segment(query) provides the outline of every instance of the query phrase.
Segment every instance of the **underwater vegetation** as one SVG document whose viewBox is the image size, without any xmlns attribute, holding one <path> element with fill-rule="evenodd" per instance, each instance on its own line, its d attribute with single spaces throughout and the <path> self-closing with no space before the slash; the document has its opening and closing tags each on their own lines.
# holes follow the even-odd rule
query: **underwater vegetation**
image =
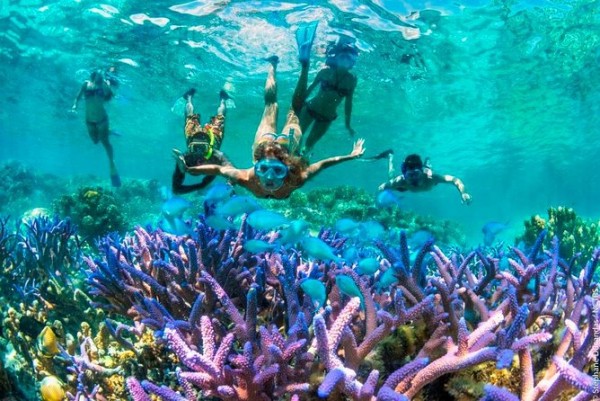
<svg viewBox="0 0 600 401">
<path fill-rule="evenodd" d="M 78 228 L 80 235 L 86 240 L 92 240 L 112 232 L 124 233 L 127 229 L 131 229 L 130 222 L 134 221 L 140 224 L 145 221 L 151 221 L 151 210 L 160 211 L 160 192 L 158 182 L 153 180 L 148 181 L 136 180 L 125 180 L 121 188 L 117 191 L 98 186 L 83 186 L 76 188 L 74 193 L 63 195 L 54 200 L 53 205 L 54 212 L 63 217 L 69 217 Z"/>
<path fill-rule="evenodd" d="M 243 216 L 239 229 L 214 229 L 200 215 L 190 235 L 173 235 L 157 229 L 139 227 L 123 236 L 102 236 L 94 249 L 81 250 L 70 222 L 41 216 L 32 219 L 24 231 L 5 230 L 2 236 L 15 239 L 4 243 L 2 266 L 12 266 L 9 274 L 20 287 L 20 293 L 4 295 L 0 353 L 16 376 L 42 399 L 113 400 L 123 399 L 148 400 L 158 397 L 164 400 L 304 400 L 321 399 L 358 400 L 401 400 L 427 398 L 511 400 L 591 400 L 600 390 L 591 370 L 600 345 L 595 332 L 599 319 L 597 284 L 592 279 L 600 260 L 600 249 L 597 245 L 589 259 L 575 258 L 569 263 L 561 256 L 558 236 L 546 247 L 547 231 L 542 231 L 527 252 L 515 247 L 507 249 L 508 267 L 500 269 L 499 259 L 479 249 L 462 255 L 455 248 L 443 249 L 429 240 L 413 256 L 405 230 L 394 243 L 374 238 L 369 246 L 378 251 L 349 262 L 343 256 L 349 239 L 330 228 L 283 245 L 279 239 L 285 229 L 259 230 L 249 225 Z M 263 241 L 273 247 L 251 252 L 244 247 L 247 241 Z M 60 305 L 72 298 L 79 302 Z M 572 274 L 574 264 L 581 273 Z"/>
<path fill-rule="evenodd" d="M 110 232 L 120 232 L 125 230 L 126 224 L 126 217 L 122 211 L 113 192 L 102 187 L 84 187 L 78 189 L 77 192 L 71 195 L 64 195 L 56 201 L 54 207 L 59 215 L 64 216 L 68 216 L 77 224 L 80 234 L 86 238 L 95 238 Z"/>
<path fill-rule="evenodd" d="M 67 185 L 65 181 L 58 177 L 50 174 L 39 174 L 33 169 L 17 161 L 10 161 L 0 165 L 0 203 L 3 215 L 8 214 L 15 216 L 21 215 L 25 211 L 39 206 L 45 199 L 65 193 Z"/>
<path fill-rule="evenodd" d="M 550 246 L 550 238 L 557 236 L 560 241 L 560 255 L 566 260 L 570 260 L 578 255 L 585 259 L 589 258 L 600 241 L 600 235 L 599 222 L 584 219 L 577 215 L 574 209 L 560 206 L 549 208 L 547 219 L 537 215 L 524 222 L 525 227 L 525 231 L 523 235 L 515 240 L 516 242 L 523 241 L 526 247 L 531 246 L 544 229 L 548 232 L 544 244 L 546 247 Z"/>
</svg>

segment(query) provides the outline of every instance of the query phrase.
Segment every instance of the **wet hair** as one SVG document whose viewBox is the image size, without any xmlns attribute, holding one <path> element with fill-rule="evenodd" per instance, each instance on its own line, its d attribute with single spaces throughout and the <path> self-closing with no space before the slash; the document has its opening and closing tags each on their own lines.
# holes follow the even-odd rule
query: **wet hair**
<svg viewBox="0 0 600 401">
<path fill-rule="evenodd" d="M 255 148 L 253 156 L 254 160 L 260 160 L 266 158 L 276 158 L 288 167 L 288 173 L 285 179 L 286 183 L 294 187 L 298 187 L 303 184 L 302 173 L 309 167 L 306 159 L 296 156 L 290 154 L 287 148 L 275 142 L 262 142 Z"/>
<path fill-rule="evenodd" d="M 402 164 L 402 172 L 404 175 L 407 171 L 417 169 L 421 169 L 423 168 L 423 164 L 422 160 L 420 156 L 416 154 L 411 154 L 407 156 Z"/>
</svg>

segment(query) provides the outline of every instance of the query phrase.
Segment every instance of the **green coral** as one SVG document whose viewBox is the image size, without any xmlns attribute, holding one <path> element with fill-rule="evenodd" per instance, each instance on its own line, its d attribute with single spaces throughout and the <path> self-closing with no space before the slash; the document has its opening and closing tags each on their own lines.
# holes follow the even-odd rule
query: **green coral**
<svg viewBox="0 0 600 401">
<path fill-rule="evenodd" d="M 524 222 L 525 227 L 525 231 L 522 236 L 516 239 L 517 243 L 521 241 L 527 246 L 532 246 L 542 230 L 547 229 L 548 233 L 544 241 L 544 248 L 549 249 L 553 237 L 557 236 L 560 241 L 559 250 L 561 257 L 568 260 L 580 252 L 582 260 L 588 260 L 591 256 L 594 249 L 600 241 L 599 221 L 586 220 L 578 216 L 572 208 L 569 208 L 560 206 L 555 208 L 548 208 L 548 218 L 543 218 L 539 215 L 533 216 L 528 220 Z"/>
<path fill-rule="evenodd" d="M 113 192 L 98 186 L 95 187 L 87 186 L 78 189 L 76 193 L 62 196 L 55 201 L 54 206 L 55 212 L 64 217 L 70 217 L 73 222 L 77 225 L 79 233 L 85 238 L 89 239 L 101 236 L 114 231 L 122 232 L 127 228 L 125 216 L 121 211 L 117 200 Z"/>
<path fill-rule="evenodd" d="M 518 358 L 515 357 L 511 369 L 497 369 L 495 361 L 486 362 L 475 366 L 469 369 L 463 370 L 453 374 L 449 381 L 445 385 L 446 391 L 453 396 L 456 400 L 467 401 L 472 401 L 479 400 L 483 395 L 483 386 L 488 383 L 500 387 L 505 388 L 515 394 L 519 394 L 520 373 L 520 369 L 518 365 Z"/>
<path fill-rule="evenodd" d="M 414 359 L 418 352 L 425 343 L 428 338 L 428 331 L 424 322 L 420 321 L 410 325 L 401 325 L 389 335 L 380 341 L 376 349 L 376 358 L 381 366 L 383 364 L 382 379 L 408 362 Z"/>
</svg>

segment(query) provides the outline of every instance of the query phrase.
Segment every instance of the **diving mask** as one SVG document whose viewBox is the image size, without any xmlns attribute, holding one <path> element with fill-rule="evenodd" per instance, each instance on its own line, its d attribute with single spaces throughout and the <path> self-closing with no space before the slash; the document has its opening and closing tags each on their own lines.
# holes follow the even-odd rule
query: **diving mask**
<svg viewBox="0 0 600 401">
<path fill-rule="evenodd" d="M 404 173 L 404 176 L 407 182 L 408 181 L 411 185 L 415 186 L 418 185 L 419 182 L 422 175 L 423 175 L 423 171 L 420 169 L 410 169 Z"/>
<path fill-rule="evenodd" d="M 289 169 L 284 163 L 276 159 L 262 159 L 255 164 L 254 167 L 255 173 L 263 187 L 270 190 L 275 190 L 280 188 L 283 184 L 284 180 L 288 173 Z"/>
</svg>

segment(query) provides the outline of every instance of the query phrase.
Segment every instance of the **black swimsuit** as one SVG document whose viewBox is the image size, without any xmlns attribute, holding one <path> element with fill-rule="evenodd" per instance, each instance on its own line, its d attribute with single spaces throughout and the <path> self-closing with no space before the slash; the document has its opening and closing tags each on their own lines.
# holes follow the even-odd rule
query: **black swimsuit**
<svg viewBox="0 0 600 401">
<path fill-rule="evenodd" d="M 337 81 L 334 83 L 331 82 L 326 80 L 322 80 L 320 85 L 322 90 L 325 91 L 333 91 L 337 92 L 340 97 L 345 97 L 349 95 L 351 91 L 347 88 L 339 86 Z"/>
<path fill-rule="evenodd" d="M 84 96 L 86 99 L 91 97 L 96 96 L 104 97 L 105 95 L 103 88 L 96 88 L 92 89 L 86 88 L 84 91 Z"/>
</svg>

